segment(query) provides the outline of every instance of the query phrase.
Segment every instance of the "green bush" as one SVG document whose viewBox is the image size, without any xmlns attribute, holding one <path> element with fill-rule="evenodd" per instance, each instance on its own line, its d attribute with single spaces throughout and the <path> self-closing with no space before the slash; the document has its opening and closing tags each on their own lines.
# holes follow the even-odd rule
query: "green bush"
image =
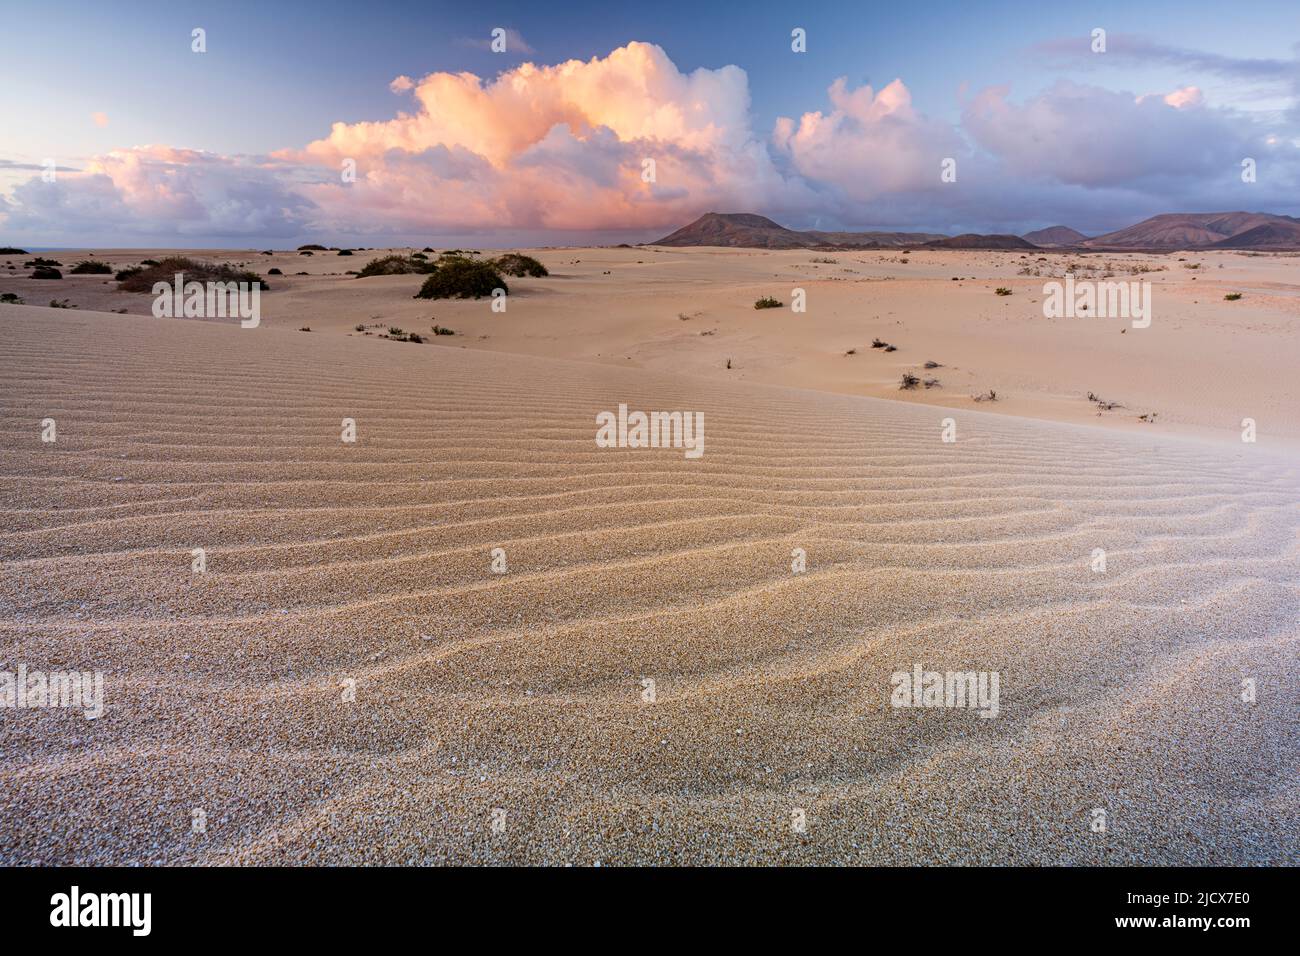
<svg viewBox="0 0 1300 956">
<path fill-rule="evenodd" d="M 528 276 L 533 277 L 544 277 L 550 274 L 544 265 L 534 258 L 529 256 L 516 253 L 508 253 L 493 260 L 493 264 L 498 271 L 505 275 L 516 277 Z"/>
<path fill-rule="evenodd" d="M 269 286 L 264 279 L 252 272 L 235 268 L 228 265 L 197 261 L 184 257 L 168 257 L 129 276 L 119 284 L 119 290 L 140 293 L 151 293 L 155 284 L 160 282 L 172 284 L 177 273 L 183 273 L 183 282 L 223 282 L 247 283 L 268 290 Z"/>
<path fill-rule="evenodd" d="M 1227 301 L 1235 301 L 1239 300 L 1243 297 L 1241 293 L 1234 292 L 1234 293 L 1225 294 L 1224 299 Z"/>
<path fill-rule="evenodd" d="M 42 279 L 55 280 L 63 278 L 62 273 L 56 268 L 45 266 L 37 266 L 34 270 L 30 278 L 35 279 Z"/>
<path fill-rule="evenodd" d="M 106 263 L 87 260 L 82 260 L 74 265 L 70 270 L 70 274 L 74 275 L 93 274 L 113 274 L 113 269 Z"/>
<path fill-rule="evenodd" d="M 434 267 L 424 262 L 400 255 L 391 255 L 370 261 L 359 272 L 357 277 L 362 278 L 387 275 L 420 274 L 431 272 Z"/>
<path fill-rule="evenodd" d="M 416 298 L 478 298 L 491 295 L 498 287 L 508 294 L 508 286 L 490 262 L 452 257 L 443 259 L 435 270 L 425 281 Z"/>
<path fill-rule="evenodd" d="M 760 309 L 779 308 L 783 307 L 784 303 L 770 296 L 765 296 L 755 301 L 754 306 L 756 310 Z"/>
</svg>

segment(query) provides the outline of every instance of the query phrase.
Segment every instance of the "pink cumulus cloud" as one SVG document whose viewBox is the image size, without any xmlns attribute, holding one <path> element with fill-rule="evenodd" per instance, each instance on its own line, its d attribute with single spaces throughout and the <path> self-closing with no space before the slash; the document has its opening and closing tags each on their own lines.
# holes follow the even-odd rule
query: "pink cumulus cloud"
<svg viewBox="0 0 1300 956">
<path fill-rule="evenodd" d="M 1163 190 L 1185 204 L 1202 205 L 1186 183 L 1221 183 L 1245 155 L 1270 159 L 1270 179 L 1284 195 L 1296 181 L 1297 150 L 1286 138 L 1265 140 L 1251 119 L 1206 104 L 1199 88 L 1188 85 L 1167 94 L 1141 96 L 1064 82 L 1017 103 L 1007 87 L 991 87 L 964 99 L 960 124 L 933 119 L 918 111 L 902 78 L 879 89 L 834 81 L 821 108 L 778 119 L 766 134 L 753 129 L 747 73 L 733 65 L 682 72 L 657 45 L 633 41 L 603 57 L 544 65 L 522 63 L 486 80 L 468 72 L 396 77 L 389 88 L 410 105 L 386 120 L 333 124 L 326 136 L 261 157 L 231 156 L 160 145 L 121 148 L 93 158 L 49 184 L 34 176 L 0 201 L 0 224 L 11 233 L 71 237 L 96 234 L 193 237 L 394 236 L 477 231 L 669 231 L 707 210 L 763 212 L 798 224 L 920 226 L 975 222 L 980 227 L 1038 217 L 1053 197 L 1094 211 L 1097 200 L 1111 202 L 1131 222 L 1135 194 L 1159 202 Z M 957 182 L 942 183 L 941 163 L 959 159 Z"/>
</svg>

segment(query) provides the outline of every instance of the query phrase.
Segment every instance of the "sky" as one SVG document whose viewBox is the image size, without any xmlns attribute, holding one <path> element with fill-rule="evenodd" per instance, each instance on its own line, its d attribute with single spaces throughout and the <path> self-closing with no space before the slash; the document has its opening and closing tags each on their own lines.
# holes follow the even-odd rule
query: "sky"
<svg viewBox="0 0 1300 956">
<path fill-rule="evenodd" d="M 1019 233 L 1061 223 L 1095 235 L 1161 212 L 1258 211 L 1300 215 L 1300 4 L 1292 0 L 1059 4 L 1009 2 L 845 3 L 443 3 L 62 1 L 54 7 L 0 0 L 5 46 L 0 79 L 0 244 L 46 247 L 268 247 L 310 241 L 334 245 L 553 245 L 652 240 L 708 211 L 761 213 L 794 228 Z M 504 31 L 505 51 L 492 50 L 493 30 Z"/>
</svg>

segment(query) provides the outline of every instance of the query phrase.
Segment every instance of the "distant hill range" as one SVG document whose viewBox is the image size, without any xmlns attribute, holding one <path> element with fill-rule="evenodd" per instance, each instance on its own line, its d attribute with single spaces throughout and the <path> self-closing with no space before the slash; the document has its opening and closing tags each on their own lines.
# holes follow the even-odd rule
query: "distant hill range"
<svg viewBox="0 0 1300 956">
<path fill-rule="evenodd" d="M 1081 244 L 1084 248 L 1112 250 L 1224 248 L 1229 249 L 1300 249 L 1300 219 L 1264 213 L 1229 212 L 1192 214 L 1178 213 L 1157 215 L 1130 227 L 1089 239 Z"/>
<path fill-rule="evenodd" d="M 675 246 L 715 246 L 780 249 L 836 247 L 890 248 L 924 244 L 928 241 L 947 238 L 938 233 L 799 231 L 788 229 L 763 216 L 743 213 L 707 213 L 695 221 L 650 245 Z"/>
<path fill-rule="evenodd" d="M 941 238 L 925 243 L 925 248 L 974 249 L 1034 249 L 1039 247 L 1023 238 L 1014 235 L 996 234 L 990 235 L 969 233 L 951 237 Z"/>
<path fill-rule="evenodd" d="M 788 229 L 764 216 L 744 213 L 707 213 L 686 226 L 648 245 L 681 247 L 708 246 L 772 249 L 885 249 L 902 247 L 1004 250 L 1043 248 L 1107 251 L 1168 251 L 1202 249 L 1232 249 L 1269 251 L 1300 250 L 1300 218 L 1263 213 L 1231 212 L 1223 213 L 1174 213 L 1157 215 L 1129 227 L 1091 238 L 1063 224 L 1029 233 L 1024 236 L 969 234 L 950 237 L 934 233 L 904 232 L 836 232 Z"/>
<path fill-rule="evenodd" d="M 1044 248 L 1061 247 L 1075 247 L 1086 241 L 1088 237 L 1074 229 L 1061 225 L 1057 225 L 1025 234 L 1022 238 L 1036 246 Z"/>
</svg>

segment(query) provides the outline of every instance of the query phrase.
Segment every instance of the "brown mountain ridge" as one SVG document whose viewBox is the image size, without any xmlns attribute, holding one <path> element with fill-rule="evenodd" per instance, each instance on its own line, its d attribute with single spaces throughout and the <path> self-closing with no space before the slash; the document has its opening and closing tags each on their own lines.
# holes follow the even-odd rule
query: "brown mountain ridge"
<svg viewBox="0 0 1300 956">
<path fill-rule="evenodd" d="M 1171 213 L 1154 216 L 1128 227 L 1090 238 L 1067 226 L 1054 226 L 1022 236 L 971 234 L 956 236 L 920 232 L 791 230 L 760 214 L 709 212 L 667 236 L 646 245 L 678 247 L 707 246 L 778 249 L 831 249 L 916 247 L 1000 250 L 1046 248 L 1110 251 L 1169 251 L 1199 249 L 1230 249 L 1274 251 L 1300 250 L 1300 218 L 1259 212 Z"/>
</svg>

